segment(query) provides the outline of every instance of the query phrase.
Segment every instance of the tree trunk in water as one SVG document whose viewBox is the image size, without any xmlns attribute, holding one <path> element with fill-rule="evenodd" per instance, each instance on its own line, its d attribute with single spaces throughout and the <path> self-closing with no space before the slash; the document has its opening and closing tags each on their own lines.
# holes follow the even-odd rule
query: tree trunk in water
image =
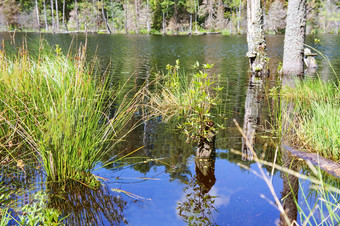
<svg viewBox="0 0 340 226">
<path fill-rule="evenodd" d="M 45 0 L 43 2 L 44 13 L 45 25 L 46 32 L 47 31 L 48 31 L 47 15 L 46 10 L 46 4 Z"/>
<path fill-rule="evenodd" d="M 56 13 L 56 17 L 57 31 L 59 31 L 59 19 L 58 4 L 58 0 L 55 0 L 56 10 L 55 8 Z"/>
<path fill-rule="evenodd" d="M 79 33 L 80 27 L 79 20 L 79 16 L 78 7 L 77 0 L 75 0 L 75 5 L 76 15 L 77 21 L 76 19 L 77 26 L 77 30 Z"/>
<path fill-rule="evenodd" d="M 266 42 L 265 41 L 263 27 L 263 11 L 262 9 L 261 0 L 247 0 L 247 24 L 248 28 L 247 33 L 248 51 L 247 56 L 249 59 L 250 67 L 252 74 L 258 77 L 264 77 L 268 75 L 267 64 Z"/>
<path fill-rule="evenodd" d="M 65 0 L 63 2 L 63 23 L 65 27 L 65 30 L 68 31 L 67 24 L 65 20 L 65 9 L 66 5 Z"/>
<path fill-rule="evenodd" d="M 39 11 L 38 4 L 37 0 L 35 0 L 36 10 L 37 21 L 39 32 L 40 30 L 40 26 Z"/>
<path fill-rule="evenodd" d="M 107 29 L 110 34 L 112 33 L 109 26 L 108 21 L 105 15 L 104 7 L 104 3 L 103 0 L 102 1 L 102 5 L 101 3 L 102 7 L 102 15 L 103 19 L 105 22 Z"/>
<path fill-rule="evenodd" d="M 53 0 L 49 1 L 51 2 L 51 9 L 52 23 L 52 28 L 54 34 L 55 31 L 55 22 L 54 13 L 53 4 Z"/>
<path fill-rule="evenodd" d="M 212 126 L 213 128 L 214 124 L 211 120 L 210 122 L 208 122 L 205 128 L 205 137 L 201 136 L 200 137 L 196 153 L 196 158 L 204 158 L 202 159 L 211 158 L 215 158 L 215 141 L 216 135 L 213 130 L 212 132 Z"/>
<path fill-rule="evenodd" d="M 306 0 L 289 0 L 288 4 L 287 21 L 284 44 L 284 49 L 283 64 L 282 71 L 284 75 L 303 75 L 304 71 L 303 55 L 305 38 L 306 22 Z"/>
</svg>

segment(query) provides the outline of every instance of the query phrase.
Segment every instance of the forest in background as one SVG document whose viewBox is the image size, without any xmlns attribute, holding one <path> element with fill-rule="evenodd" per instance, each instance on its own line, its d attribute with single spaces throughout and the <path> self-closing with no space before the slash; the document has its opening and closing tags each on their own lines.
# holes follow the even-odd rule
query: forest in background
<svg viewBox="0 0 340 226">
<path fill-rule="evenodd" d="M 211 32 L 221 32 L 225 34 L 245 34 L 247 29 L 246 18 L 246 0 L 0 0 L 0 31 L 14 31 L 12 30 L 55 32 L 73 32 L 118 33 L 156 33 L 179 34 Z M 307 33 L 311 34 L 322 33 L 339 33 L 340 19 L 340 2 L 336 0 L 307 0 Z M 264 14 L 264 29 L 267 34 L 274 34 L 283 33 L 286 25 L 285 21 L 287 12 L 287 0 L 263 0 Z"/>
</svg>

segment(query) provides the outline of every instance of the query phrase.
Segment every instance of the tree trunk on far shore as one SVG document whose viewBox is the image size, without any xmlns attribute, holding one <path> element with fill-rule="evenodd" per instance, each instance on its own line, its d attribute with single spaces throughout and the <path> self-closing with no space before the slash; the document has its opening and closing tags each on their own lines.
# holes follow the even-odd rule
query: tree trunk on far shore
<svg viewBox="0 0 340 226">
<path fill-rule="evenodd" d="M 286 26 L 284 45 L 284 49 L 283 64 L 282 71 L 284 75 L 303 75 L 304 71 L 303 55 L 305 38 L 306 22 L 306 0 L 289 0 L 288 3 L 287 21 Z"/>
<path fill-rule="evenodd" d="M 65 9 L 66 5 L 65 0 L 63 0 L 63 23 L 65 27 L 65 30 L 68 31 L 67 23 L 65 17 Z"/>
<path fill-rule="evenodd" d="M 55 8 L 56 14 L 56 20 L 57 30 L 58 32 L 60 28 L 59 25 L 59 17 L 58 4 L 58 0 L 55 0 L 56 10 Z"/>
<path fill-rule="evenodd" d="M 45 0 L 43 0 L 44 15 L 45 23 L 45 28 L 47 32 L 48 30 L 48 26 L 47 17 L 46 8 L 46 4 Z"/>
<path fill-rule="evenodd" d="M 55 31 L 55 22 L 54 13 L 53 4 L 53 0 L 49 1 L 51 2 L 51 9 L 52 23 L 52 28 L 54 34 Z"/>
<path fill-rule="evenodd" d="M 102 15 L 103 19 L 105 22 L 107 29 L 110 34 L 112 33 L 108 23 L 108 21 L 105 15 L 104 5 L 104 1 L 102 0 L 101 4 L 102 10 Z"/>
<path fill-rule="evenodd" d="M 36 10 L 37 21 L 39 32 L 40 30 L 40 26 L 39 11 L 38 4 L 37 0 L 35 0 Z"/>
<path fill-rule="evenodd" d="M 266 42 L 264 37 L 263 24 L 263 12 L 262 7 L 261 0 L 247 0 L 247 24 L 248 28 L 247 33 L 248 51 L 247 56 L 249 59 L 250 67 L 252 74 L 258 77 L 262 77 L 267 76 L 268 72 L 267 67 L 267 63 Z"/>
</svg>

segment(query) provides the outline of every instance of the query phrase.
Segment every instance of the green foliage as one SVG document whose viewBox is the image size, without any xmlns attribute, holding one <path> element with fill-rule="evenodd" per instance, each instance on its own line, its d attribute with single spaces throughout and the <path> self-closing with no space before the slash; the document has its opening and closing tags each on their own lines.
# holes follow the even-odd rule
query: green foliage
<svg viewBox="0 0 340 226">
<path fill-rule="evenodd" d="M 22 207 L 22 212 L 23 210 L 24 215 L 20 215 L 20 223 L 25 225 L 29 225 L 33 226 L 42 224 L 43 225 L 49 225 L 53 226 L 62 225 L 63 220 L 59 211 L 47 207 L 47 195 L 44 193 L 40 191 L 34 195 L 33 203 L 28 204 Z"/>
<path fill-rule="evenodd" d="M 340 105 L 339 100 L 340 96 L 339 87 L 331 82 L 324 82 L 320 80 L 314 80 L 298 81 L 297 79 L 295 88 L 284 87 L 282 95 L 283 93 L 284 100 L 295 103 L 296 118 L 293 124 L 297 124 L 294 128 L 296 132 L 294 137 L 301 146 L 313 151 L 316 151 L 325 157 L 339 161 L 340 139 L 340 124 L 337 116 L 340 114 Z"/>
<path fill-rule="evenodd" d="M 216 107 L 220 100 L 219 92 L 223 89 L 218 86 L 214 86 L 214 80 L 218 76 L 214 75 L 212 76 L 208 74 L 208 70 L 214 66 L 206 63 L 201 67 L 198 62 L 193 66 L 195 72 L 189 77 L 186 75 L 179 72 L 180 67 L 178 59 L 175 66 L 167 65 L 167 74 L 165 74 L 162 80 L 163 83 L 160 88 L 160 94 L 152 94 L 151 100 L 151 104 L 156 115 L 161 114 L 166 121 L 175 116 L 180 122 L 179 127 L 187 136 L 188 140 L 198 141 L 202 137 L 208 139 L 222 127 L 220 125 L 212 126 L 215 124 L 212 121 L 214 116 L 211 112 L 212 108 Z"/>
<path fill-rule="evenodd" d="M 93 71 L 94 65 L 85 66 L 85 52 L 81 51 L 81 55 L 69 58 L 61 54 L 58 45 L 54 52 L 43 52 L 44 46 L 41 46 L 37 59 L 29 55 L 24 48 L 16 56 L 10 57 L 4 52 L 0 51 L 0 109 L 4 109 L 0 115 L 3 122 L 0 132 L 0 137 L 5 137 L 3 145 L 7 145 L 14 140 L 25 145 L 32 153 L 38 153 L 38 158 L 42 163 L 47 175 L 47 180 L 65 182 L 70 179 L 80 181 L 91 186 L 97 186 L 98 182 L 91 172 L 104 155 L 115 147 L 125 134 L 120 132 L 124 129 L 128 133 L 127 123 L 134 113 L 137 105 L 137 95 L 130 99 L 124 98 L 122 102 L 118 103 L 116 98 L 121 94 L 119 90 L 108 87 L 107 77 L 103 76 L 97 78 Z M 114 114 L 110 114 L 110 109 L 114 104 L 118 104 Z"/>
</svg>

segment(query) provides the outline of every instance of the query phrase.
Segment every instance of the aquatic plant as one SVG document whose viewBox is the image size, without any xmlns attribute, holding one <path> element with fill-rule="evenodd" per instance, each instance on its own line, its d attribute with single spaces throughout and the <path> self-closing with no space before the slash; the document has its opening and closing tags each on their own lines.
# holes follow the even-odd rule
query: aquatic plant
<svg viewBox="0 0 340 226">
<path fill-rule="evenodd" d="M 33 200 L 29 203 L 20 208 L 20 211 L 16 212 L 12 209 L 7 208 L 5 209 L 0 209 L 0 215 L 1 219 L 0 222 L 0 226 L 11 225 L 52 225 L 56 226 L 59 225 L 63 225 L 62 221 L 66 218 L 62 218 L 62 217 L 59 211 L 47 207 L 47 195 L 40 191 L 34 195 Z"/>
<path fill-rule="evenodd" d="M 167 74 L 163 75 L 158 82 L 158 86 L 156 92 L 150 93 L 149 105 L 153 115 L 161 115 L 165 121 L 167 121 L 175 117 L 179 120 L 178 127 L 180 129 L 187 135 L 188 141 L 192 140 L 197 142 L 202 138 L 211 139 L 222 126 L 213 122 L 213 118 L 212 109 L 217 106 L 220 100 L 219 92 L 223 89 L 213 83 L 218 76 L 209 75 L 207 71 L 214 66 L 206 63 L 201 68 L 198 62 L 194 65 L 195 72 L 189 75 L 180 72 L 179 60 L 177 60 L 175 66 L 167 65 Z"/>
<path fill-rule="evenodd" d="M 322 172 L 319 167 L 317 168 L 308 161 L 306 161 L 310 173 L 306 175 L 300 173 L 300 167 L 297 167 L 296 158 L 292 157 L 287 151 L 281 149 L 283 157 L 284 155 L 282 165 L 278 164 L 276 156 L 277 152 L 272 163 L 259 158 L 253 148 L 248 139 L 236 121 L 234 121 L 239 131 L 246 141 L 246 144 L 253 153 L 259 172 L 242 163 L 237 164 L 248 170 L 264 180 L 275 202 L 274 204 L 268 197 L 261 196 L 266 199 L 275 207 L 280 211 L 280 225 L 312 225 L 316 224 L 329 225 L 333 225 L 340 221 L 340 205 L 339 201 L 340 191 L 338 187 L 326 182 Z M 287 190 L 282 193 L 283 197 L 281 199 L 278 197 L 273 185 L 273 175 L 275 170 L 279 170 L 283 173 L 282 175 L 284 184 L 283 188 Z M 298 194 L 299 188 L 303 182 L 307 183 L 309 188 L 315 190 L 317 199 L 313 206 L 310 206 L 307 196 L 301 188 L 302 200 L 298 201 Z M 272 168 L 271 174 L 268 174 L 262 169 L 266 166 Z M 300 214 L 300 222 L 298 222 L 295 214 Z M 304 211 L 303 206 L 307 206 L 307 210 Z M 243 154 L 238 151 L 239 156 Z M 291 204 L 286 205 L 287 201 Z M 279 149 L 277 147 L 276 153 Z"/>
<path fill-rule="evenodd" d="M 42 43 L 36 56 L 30 55 L 23 44 L 17 55 L 7 55 L 5 51 L 0 51 L 0 125 L 1 145 L 11 147 L 24 146 L 41 161 L 47 175 L 47 180 L 64 182 L 69 179 L 76 180 L 89 185 L 97 185 L 97 181 L 91 172 L 104 154 L 110 151 L 132 128 L 127 128 L 127 123 L 134 113 L 138 103 L 138 93 L 127 99 L 128 94 L 124 94 L 110 84 L 108 74 L 98 75 L 94 62 L 86 65 L 86 47 L 82 47 L 77 55 L 73 57 L 62 55 L 59 47 L 51 51 Z M 117 101 L 119 96 L 122 101 Z"/>
<path fill-rule="evenodd" d="M 291 138 L 296 145 L 302 148 L 305 148 L 313 152 L 317 152 L 324 157 L 338 161 L 340 160 L 339 154 L 340 146 L 340 121 L 337 119 L 340 114 L 340 91 L 338 86 L 332 82 L 325 82 L 320 79 L 303 81 L 297 80 L 295 82 L 295 88 L 287 87 L 283 87 L 282 94 L 283 99 L 288 102 L 292 102 L 295 104 L 294 111 L 294 117 L 292 118 L 290 123 L 293 128 L 294 132 L 290 134 Z"/>
</svg>

